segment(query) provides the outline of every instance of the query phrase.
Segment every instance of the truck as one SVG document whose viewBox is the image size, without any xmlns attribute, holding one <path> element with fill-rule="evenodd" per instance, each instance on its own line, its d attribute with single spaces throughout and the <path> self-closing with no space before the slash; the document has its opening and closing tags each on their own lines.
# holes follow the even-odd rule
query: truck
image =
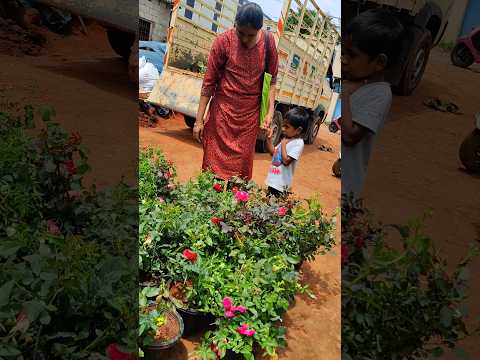
<svg viewBox="0 0 480 360">
<path fill-rule="evenodd" d="M 280 141 L 282 123 L 285 113 L 294 106 L 303 106 L 310 114 L 312 119 L 303 139 L 308 144 L 313 143 L 326 116 L 332 94 L 326 75 L 340 36 L 339 32 L 331 17 L 324 12 L 314 0 L 284 0 L 278 8 L 278 18 L 265 17 L 263 29 L 272 32 L 279 57 L 279 68 L 276 87 L 275 109 L 272 124 L 274 145 Z M 216 35 L 233 27 L 237 9 L 240 5 L 237 0 L 175 0 L 172 12 L 167 39 L 167 51 L 162 72 L 147 101 L 183 114 L 187 125 L 193 127 L 200 98 L 203 76 L 205 72 L 210 48 Z M 256 151 L 266 152 L 266 140 L 263 132 L 258 133 Z"/>
<path fill-rule="evenodd" d="M 380 7 L 391 9 L 399 20 L 405 26 L 406 34 L 400 45 L 400 60 L 397 65 L 393 66 L 388 73 L 387 77 L 391 84 L 394 92 L 399 95 L 411 95 L 422 79 L 428 60 L 431 49 L 439 43 L 442 38 L 448 23 L 449 16 L 454 0 L 377 0 L 373 1 L 357 0 L 342 1 L 342 19 L 351 19 L 357 14 L 365 10 Z"/>
</svg>

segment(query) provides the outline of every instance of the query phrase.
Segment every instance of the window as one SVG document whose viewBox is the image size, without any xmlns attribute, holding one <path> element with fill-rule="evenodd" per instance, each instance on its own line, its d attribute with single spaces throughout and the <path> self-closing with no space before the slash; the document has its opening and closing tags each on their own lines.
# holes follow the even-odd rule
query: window
<svg viewBox="0 0 480 360">
<path fill-rule="evenodd" d="M 218 15 L 216 12 L 213 17 L 213 20 L 216 21 L 218 20 Z"/>
<path fill-rule="evenodd" d="M 217 24 L 212 23 L 212 30 L 213 32 L 217 32 L 217 27 L 218 29 Z"/>
<path fill-rule="evenodd" d="M 221 11 L 222 10 L 222 6 L 221 3 L 217 2 L 216 3 L 215 9 L 218 11 Z"/>
<path fill-rule="evenodd" d="M 192 7 L 192 9 L 195 5 L 195 0 L 187 0 L 186 2 L 188 6 Z"/>
<path fill-rule="evenodd" d="M 187 9 L 185 9 L 185 17 L 191 20 L 193 18 L 193 14 L 191 10 Z"/>
<path fill-rule="evenodd" d="M 150 40 L 151 28 L 151 24 L 150 22 L 140 18 L 139 21 L 139 40 L 144 41 L 148 41 Z"/>
</svg>

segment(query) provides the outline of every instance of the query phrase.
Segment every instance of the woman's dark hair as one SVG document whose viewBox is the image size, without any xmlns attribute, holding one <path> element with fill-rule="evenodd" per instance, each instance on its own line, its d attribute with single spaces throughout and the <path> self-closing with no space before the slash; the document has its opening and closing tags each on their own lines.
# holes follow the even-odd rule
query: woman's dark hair
<svg viewBox="0 0 480 360">
<path fill-rule="evenodd" d="M 296 107 L 291 109 L 286 113 L 285 117 L 288 122 L 293 128 L 298 129 L 300 126 L 303 130 L 303 132 L 307 130 L 309 123 L 310 119 L 310 115 L 304 108 L 300 107 Z"/>
<path fill-rule="evenodd" d="M 387 55 L 387 67 L 397 62 L 400 52 L 402 37 L 404 34 L 404 27 L 391 11 L 377 8 L 365 11 L 356 16 L 346 28 L 346 35 L 351 37 L 352 45 L 356 47 L 361 51 L 367 54 L 371 60 L 382 54 Z"/>
<path fill-rule="evenodd" d="M 239 8 L 236 15 L 235 21 L 236 25 L 241 26 L 246 26 L 254 28 L 259 31 L 263 26 L 263 13 L 262 9 L 258 4 L 254 3 L 247 3 Z"/>
</svg>

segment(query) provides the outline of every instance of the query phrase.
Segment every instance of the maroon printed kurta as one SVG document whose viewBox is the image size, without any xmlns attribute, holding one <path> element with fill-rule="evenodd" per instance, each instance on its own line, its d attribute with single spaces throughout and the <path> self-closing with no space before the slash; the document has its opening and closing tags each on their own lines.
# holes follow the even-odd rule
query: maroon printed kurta
<svg viewBox="0 0 480 360">
<path fill-rule="evenodd" d="M 259 41 L 253 48 L 249 49 L 242 45 L 236 34 L 236 30 L 232 29 L 217 36 L 212 46 L 208 60 L 208 67 L 203 82 L 201 95 L 206 96 L 213 96 L 211 101 L 204 128 L 203 141 L 204 154 L 202 169 L 213 171 L 219 178 L 226 179 L 237 176 L 250 180 L 252 176 L 253 161 L 257 134 L 259 126 L 260 105 L 265 59 L 265 33 L 261 32 Z M 272 86 L 276 83 L 278 68 L 278 57 L 273 36 L 267 32 L 269 37 L 270 55 L 268 72 L 272 74 Z"/>
</svg>

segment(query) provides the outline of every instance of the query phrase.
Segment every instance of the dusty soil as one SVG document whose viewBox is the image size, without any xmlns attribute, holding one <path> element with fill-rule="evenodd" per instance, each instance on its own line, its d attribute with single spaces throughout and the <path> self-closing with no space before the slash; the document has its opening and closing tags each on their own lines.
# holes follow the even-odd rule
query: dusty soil
<svg viewBox="0 0 480 360">
<path fill-rule="evenodd" d="M 169 312 L 167 313 L 166 314 L 166 323 L 162 326 L 158 328 L 155 337 L 156 340 L 164 342 L 176 338 L 176 336 L 178 336 L 180 328 L 179 322 L 175 316 Z"/>
<path fill-rule="evenodd" d="M 480 66 L 476 65 L 469 69 L 462 69 L 451 65 L 448 53 L 436 49 L 432 53 L 424 78 L 412 97 L 395 97 L 390 118 L 372 154 L 365 192 L 367 203 L 385 223 L 406 222 L 409 218 L 421 216 L 425 210 L 430 209 L 432 214 L 426 225 L 426 230 L 438 247 L 441 254 L 451 264 L 456 263 L 465 254 L 470 243 L 478 243 L 480 239 L 480 177 L 468 174 L 463 170 L 458 156 L 458 152 L 461 142 L 473 129 L 474 113 L 480 111 L 478 91 L 480 86 Z M 480 316 L 480 258 L 471 267 L 471 286 L 469 306 L 473 318 Z M 423 102 L 425 98 L 435 96 L 456 103 L 464 115 L 456 115 L 435 111 L 424 106 Z M 472 360 L 480 357 L 480 344 L 477 338 L 472 337 L 464 343 L 464 348 L 472 353 Z M 448 354 L 442 359 L 454 359 L 454 355 Z"/>
<path fill-rule="evenodd" d="M 279 351 L 279 359 L 326 360 L 340 359 L 340 257 L 332 254 L 316 258 L 314 262 L 303 264 L 303 282 L 307 284 L 318 299 L 313 300 L 306 296 L 297 296 L 295 303 L 284 316 L 287 333 L 288 348 Z M 340 180 L 332 176 L 331 168 L 338 155 L 340 138 L 338 134 L 331 134 L 326 127 L 322 126 L 315 144 L 307 145 L 296 170 L 293 191 L 299 197 L 306 198 L 316 194 L 320 195 L 326 213 L 332 215 L 336 213 L 340 203 Z M 193 140 L 191 130 L 187 128 L 180 113 L 168 120 L 161 120 L 156 128 L 139 128 L 140 146 L 153 146 L 161 148 L 168 158 L 176 164 L 179 180 L 183 182 L 200 173 L 202 159 L 202 150 L 200 145 Z M 256 154 L 254 160 L 253 181 L 263 185 L 272 158 L 266 154 Z M 200 338 L 196 338 L 185 340 L 167 357 L 172 360 L 183 360 L 185 351 L 192 351 Z M 321 144 L 332 147 L 333 153 L 321 151 L 317 147 Z M 339 239 L 339 231 L 336 238 Z"/>
<path fill-rule="evenodd" d="M 136 184 L 137 156 L 131 149 L 138 147 L 137 112 L 138 107 L 137 90 L 129 81 L 127 71 L 127 64 L 110 49 L 104 28 L 93 23 L 88 26 L 88 36 L 79 32 L 67 37 L 45 32 L 46 43 L 39 56 L 30 56 L 15 52 L 0 52 L 0 92 L 2 102 L 9 101 L 35 105 L 51 105 L 55 107 L 57 115 L 56 119 L 69 131 L 77 131 L 82 135 L 85 145 L 90 149 L 90 162 L 93 170 L 87 181 L 96 183 L 100 188 L 118 182 L 123 175 L 129 183 Z"/>
</svg>

